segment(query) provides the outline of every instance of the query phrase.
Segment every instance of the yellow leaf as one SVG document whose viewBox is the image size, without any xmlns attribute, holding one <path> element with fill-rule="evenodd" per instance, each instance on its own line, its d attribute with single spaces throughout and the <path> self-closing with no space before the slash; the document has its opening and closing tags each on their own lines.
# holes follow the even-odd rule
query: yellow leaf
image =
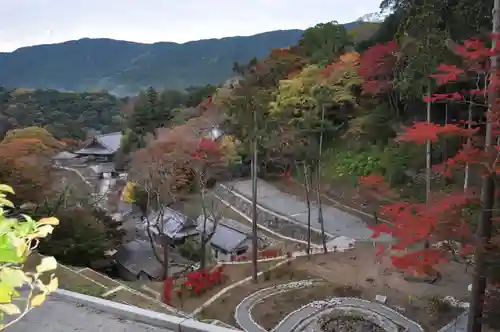
<svg viewBox="0 0 500 332">
<path fill-rule="evenodd" d="M 27 280 L 27 278 L 23 271 L 15 269 L 7 268 L 3 268 L 0 272 L 0 278 L 1 282 L 9 285 L 13 287 L 19 287 L 23 285 Z"/>
<path fill-rule="evenodd" d="M 15 305 L 11 303 L 6 303 L 8 304 L 0 304 L 0 311 L 1 311 L 8 315 L 16 315 L 21 313 L 20 309 Z"/>
<path fill-rule="evenodd" d="M 44 257 L 36 268 L 37 273 L 42 273 L 44 272 L 53 270 L 57 268 L 57 262 L 54 257 Z"/>
<path fill-rule="evenodd" d="M 55 291 L 58 287 L 58 278 L 56 277 L 54 277 L 49 283 L 47 286 L 47 290 L 50 292 L 51 292 Z"/>
<path fill-rule="evenodd" d="M 28 247 L 26 240 L 25 240 L 21 238 L 13 238 L 12 240 L 11 238 L 12 244 L 16 249 L 16 255 L 19 257 L 23 257 L 26 253 L 26 251 Z"/>
<path fill-rule="evenodd" d="M 0 198 L 0 206 L 7 206 L 13 208 L 14 208 L 14 204 L 10 201 L 4 198 Z"/>
<path fill-rule="evenodd" d="M 42 218 L 39 222 L 39 223 L 49 225 L 57 225 L 59 224 L 59 220 L 58 219 L 54 217 L 49 217 L 51 218 Z"/>
<path fill-rule="evenodd" d="M 54 229 L 53 226 L 49 225 L 43 225 L 37 229 L 36 233 L 33 234 L 34 237 L 43 238 L 52 233 L 53 229 Z"/>
<path fill-rule="evenodd" d="M 45 300 L 46 298 L 46 294 L 44 293 L 42 293 L 35 296 L 31 299 L 31 306 L 34 307 L 40 306 Z"/>
<path fill-rule="evenodd" d="M 12 194 L 16 194 L 15 193 L 12 187 L 8 185 L 2 184 L 0 184 L 0 192 L 7 192 Z"/>
<path fill-rule="evenodd" d="M 14 294 L 14 288 L 11 286 L 7 284 L 2 282 L 1 284 L 0 282 L 0 303 L 8 303 L 12 301 L 12 297 Z"/>
</svg>

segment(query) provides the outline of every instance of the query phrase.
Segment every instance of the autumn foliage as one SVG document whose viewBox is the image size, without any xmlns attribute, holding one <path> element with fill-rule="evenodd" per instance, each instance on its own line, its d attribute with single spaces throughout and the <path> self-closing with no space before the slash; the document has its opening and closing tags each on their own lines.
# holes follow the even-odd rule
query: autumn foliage
<svg viewBox="0 0 500 332">
<path fill-rule="evenodd" d="M 367 93 L 377 94 L 385 92 L 392 87 L 393 75 L 393 70 L 397 61 L 396 53 L 398 49 L 398 45 L 394 40 L 386 44 L 376 44 L 365 51 L 361 56 L 358 71 L 360 75 L 364 79 L 363 90 Z"/>
<path fill-rule="evenodd" d="M 2 142 L 0 142 L 0 176 L 2 183 L 6 183 L 15 188 L 17 194 L 15 198 L 23 201 L 38 202 L 51 187 L 50 168 L 50 159 L 64 144 L 56 140 L 46 130 L 36 127 L 27 127 L 29 128 L 17 129 L 8 132 Z"/>
<path fill-rule="evenodd" d="M 196 297 L 223 283 L 226 279 L 223 269 L 223 264 L 210 271 L 206 269 L 188 273 L 187 275 L 179 278 L 178 279 L 174 277 L 166 279 L 164 282 L 164 290 L 163 299 L 166 304 L 171 303 L 172 298 L 172 294 L 174 291 L 180 301 L 182 307 L 182 302 L 187 296 Z M 174 286 L 177 280 L 178 286 Z"/>
<path fill-rule="evenodd" d="M 150 140 L 146 147 L 135 152 L 131 163 L 132 173 L 135 182 L 162 197 L 173 199 L 196 180 L 205 183 L 210 176 L 214 176 L 223 170 L 225 165 L 225 157 L 224 152 L 219 143 L 210 138 L 208 133 L 196 119 L 185 124 L 166 129 L 158 129 L 155 138 Z"/>
<path fill-rule="evenodd" d="M 439 241 L 456 241 L 460 243 L 462 256 L 470 254 L 474 248 L 470 217 L 463 211 L 479 201 L 473 191 L 462 191 L 453 192 L 432 193 L 427 203 L 420 203 L 401 201 L 385 205 L 380 211 L 380 216 L 387 221 L 372 227 L 375 239 L 383 233 L 392 235 L 398 242 L 392 246 L 392 261 L 395 267 L 403 269 L 420 269 L 438 264 L 446 260 L 448 256 L 445 248 L 431 245 L 422 249 L 422 244 L 426 242 L 435 243 Z M 498 165 L 499 147 L 494 145 L 488 150 L 484 152 L 483 140 L 476 139 L 480 128 L 466 129 L 463 122 L 443 125 L 434 123 L 416 122 L 411 126 L 404 129 L 397 139 L 422 145 L 427 141 L 435 142 L 444 137 L 457 136 L 471 139 L 453 156 L 433 168 L 446 176 L 452 175 L 452 171 L 463 171 L 466 165 L 474 165 L 482 176 L 490 172 L 498 173 Z M 465 82 L 482 75 L 491 74 L 491 82 L 485 90 L 474 89 L 433 95 L 424 101 L 437 102 L 451 102 L 468 100 L 472 96 L 484 96 L 493 90 L 498 90 L 499 73 L 491 71 L 486 60 L 494 53 L 486 47 L 485 41 L 475 40 L 467 41 L 455 50 L 463 59 L 462 66 L 450 65 L 440 65 L 432 76 L 438 86 L 460 81 Z M 363 64 L 359 71 L 366 77 L 380 77 L 388 74 L 387 68 L 392 62 L 391 55 L 397 46 L 393 43 L 383 46 L 378 46 L 368 51 L 362 57 L 372 56 L 373 60 L 373 70 Z M 390 190 L 379 175 L 359 179 L 360 186 L 383 195 Z M 495 103 L 486 116 L 492 122 L 494 129 L 499 129 L 498 107 Z M 385 252 L 381 246 L 379 253 Z"/>
</svg>

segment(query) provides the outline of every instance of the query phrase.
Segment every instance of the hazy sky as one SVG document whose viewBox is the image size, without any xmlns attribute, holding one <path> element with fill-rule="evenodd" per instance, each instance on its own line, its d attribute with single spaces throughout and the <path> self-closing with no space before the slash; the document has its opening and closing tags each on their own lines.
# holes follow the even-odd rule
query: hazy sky
<svg viewBox="0 0 500 332">
<path fill-rule="evenodd" d="M 54 43 L 87 37 L 94 38 L 101 37 L 142 42 L 170 41 L 179 42 L 202 39 L 241 35 L 248 35 L 271 30 L 298 28 L 303 29 L 321 22 L 336 20 L 342 23 L 350 22 L 365 14 L 378 11 L 379 0 L 207 0 L 0 0 L 0 51 L 12 51 L 19 47 L 40 44 Z"/>
</svg>

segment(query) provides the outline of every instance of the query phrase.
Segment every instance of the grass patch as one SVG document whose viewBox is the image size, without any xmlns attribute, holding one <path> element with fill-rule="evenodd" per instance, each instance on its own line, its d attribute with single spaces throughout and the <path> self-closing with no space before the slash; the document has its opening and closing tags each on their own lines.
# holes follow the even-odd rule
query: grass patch
<svg viewBox="0 0 500 332">
<path fill-rule="evenodd" d="M 59 288 L 92 296 L 99 297 L 108 290 L 108 289 L 80 275 L 74 271 L 66 267 L 59 265 L 55 273 L 59 281 Z"/>
</svg>

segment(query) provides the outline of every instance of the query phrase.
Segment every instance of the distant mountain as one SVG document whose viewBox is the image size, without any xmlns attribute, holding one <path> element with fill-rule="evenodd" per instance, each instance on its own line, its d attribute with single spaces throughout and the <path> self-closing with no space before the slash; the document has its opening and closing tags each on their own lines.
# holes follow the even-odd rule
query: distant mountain
<svg viewBox="0 0 500 332">
<path fill-rule="evenodd" d="M 56 44 L 25 47 L 10 53 L 0 53 L 0 86 L 31 88 L 55 89 L 64 91 L 107 90 L 118 95 L 126 95 L 135 93 L 142 88 L 153 86 L 157 88 L 184 88 L 190 86 L 221 82 L 230 76 L 234 62 L 248 61 L 254 56 L 260 58 L 266 56 L 272 48 L 280 48 L 296 44 L 302 34 L 303 30 L 278 30 L 245 37 L 238 36 L 225 38 L 194 41 L 181 44 L 169 42 L 160 42 L 152 44 L 146 44 L 108 39 L 83 39 Z M 348 30 L 355 28 L 364 22 L 356 21 L 345 25 Z"/>
</svg>

